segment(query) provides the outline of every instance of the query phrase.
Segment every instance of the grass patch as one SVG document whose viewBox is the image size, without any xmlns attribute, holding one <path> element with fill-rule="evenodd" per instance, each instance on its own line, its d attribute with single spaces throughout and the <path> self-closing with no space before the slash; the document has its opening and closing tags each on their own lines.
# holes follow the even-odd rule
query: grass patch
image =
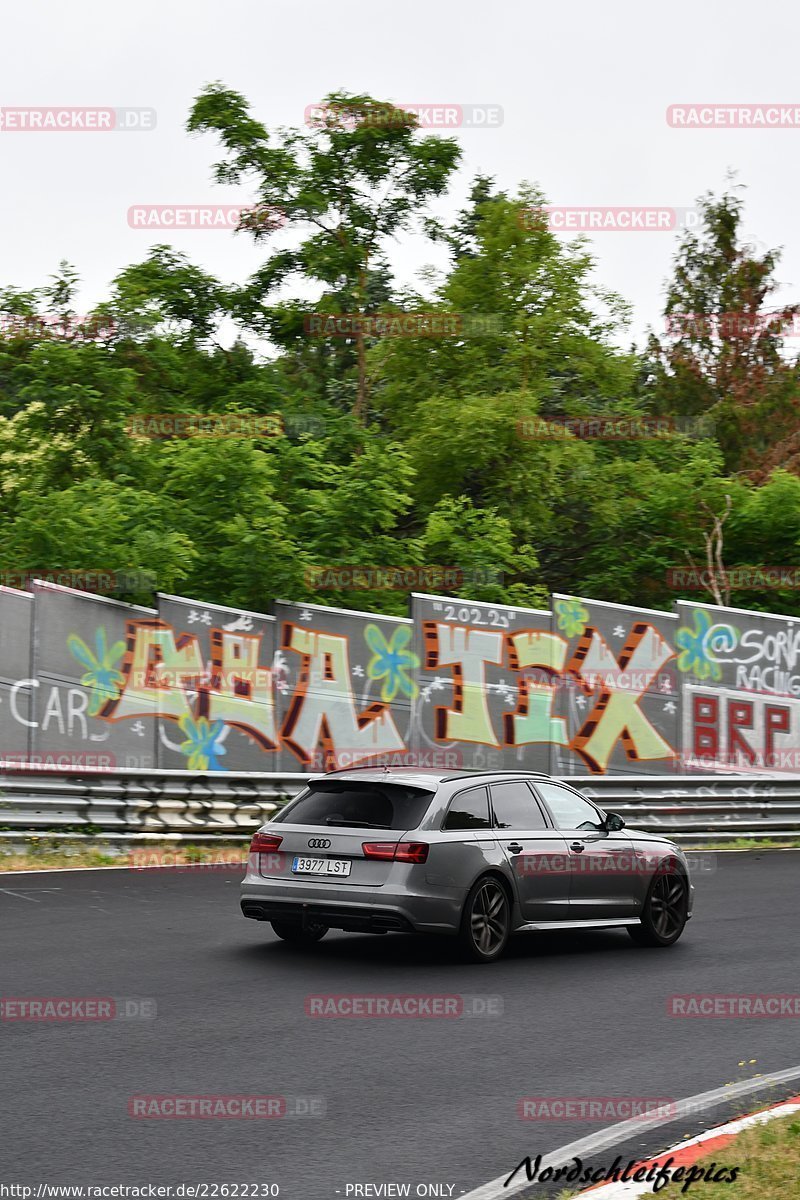
<svg viewBox="0 0 800 1200">
<path fill-rule="evenodd" d="M 226 863 L 243 862 L 247 856 L 248 842 L 205 845 L 182 843 L 147 844 L 118 849 L 110 843 L 88 844 L 62 837 L 43 837 L 30 842 L 21 848 L 15 839 L 0 839 L 0 872 L 8 872 L 49 868 L 66 868 L 120 866 L 144 867 L 151 866 L 214 868 L 218 864 L 222 870 Z"/>
<path fill-rule="evenodd" d="M 727 849 L 744 850 L 800 848 L 800 838 L 783 840 L 738 838 L 722 843 L 712 843 L 700 845 L 683 846 L 684 850 L 690 852 L 701 852 L 707 850 L 723 850 Z"/>
<path fill-rule="evenodd" d="M 769 1200 L 786 1200 L 800 1195 L 800 1115 L 794 1114 L 742 1132 L 726 1147 L 715 1156 L 708 1156 L 698 1162 L 697 1167 L 709 1167 L 715 1160 L 719 1166 L 740 1167 L 738 1176 L 733 1183 L 713 1183 L 697 1182 L 682 1192 L 683 1183 L 671 1183 L 657 1194 L 664 1200 L 676 1200 L 682 1196 L 699 1196 L 704 1200 Z"/>
<path fill-rule="evenodd" d="M 712 1177 L 724 1167 L 727 1173 L 722 1177 L 729 1180 L 731 1168 L 739 1167 L 738 1175 L 733 1182 L 708 1182 L 695 1176 L 693 1182 L 688 1184 L 685 1177 L 662 1188 L 655 1194 L 661 1200 L 684 1200 L 688 1197 L 698 1200 L 788 1200 L 800 1196 L 800 1115 L 794 1114 L 743 1131 L 721 1151 L 701 1158 L 694 1166 L 705 1171 L 715 1163 Z M 581 1193 L 573 1191 L 561 1191 L 557 1200 L 572 1200 Z M 645 1195 L 654 1195 L 651 1183 Z"/>
</svg>

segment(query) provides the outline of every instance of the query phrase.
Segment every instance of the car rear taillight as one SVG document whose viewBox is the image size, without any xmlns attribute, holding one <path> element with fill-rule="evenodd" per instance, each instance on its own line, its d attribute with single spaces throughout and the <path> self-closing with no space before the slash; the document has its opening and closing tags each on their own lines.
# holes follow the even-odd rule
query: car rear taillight
<svg viewBox="0 0 800 1200">
<path fill-rule="evenodd" d="M 420 864 L 426 862 L 429 848 L 428 844 L 417 842 L 400 842 L 396 843 L 384 842 L 362 843 L 363 854 L 367 858 Z"/>
<path fill-rule="evenodd" d="M 397 843 L 374 842 L 370 843 L 362 843 L 362 849 L 365 857 L 375 859 L 390 860 L 394 860 Z"/>
<path fill-rule="evenodd" d="M 250 847 L 250 853 L 263 853 L 276 851 L 280 847 L 283 837 L 271 834 L 256 833 L 253 837 Z"/>
<path fill-rule="evenodd" d="M 400 861 L 419 864 L 424 863 L 427 859 L 429 846 L 427 844 L 418 842 L 402 842 L 397 844 L 395 856 L 395 861 Z"/>
</svg>

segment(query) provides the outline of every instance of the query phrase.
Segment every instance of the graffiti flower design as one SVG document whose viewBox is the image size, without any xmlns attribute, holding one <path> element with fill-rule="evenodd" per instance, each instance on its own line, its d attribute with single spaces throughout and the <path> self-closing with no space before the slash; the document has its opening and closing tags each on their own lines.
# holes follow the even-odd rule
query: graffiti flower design
<svg viewBox="0 0 800 1200">
<path fill-rule="evenodd" d="M 220 719 L 211 722 L 205 717 L 193 718 L 190 714 L 186 714 L 178 720 L 179 728 L 188 738 L 179 746 L 180 752 L 187 756 L 187 769 L 202 771 L 223 769 L 216 757 L 225 755 L 227 749 L 217 742 L 224 728 L 224 722 Z"/>
<path fill-rule="evenodd" d="M 124 675 L 117 668 L 117 662 L 125 651 L 125 643 L 120 641 L 107 648 L 105 627 L 100 626 L 95 633 L 95 648 L 94 653 L 79 636 L 73 633 L 68 636 L 67 645 L 70 652 L 83 668 L 85 673 L 80 677 L 80 683 L 90 689 L 90 699 L 87 713 L 94 717 L 98 715 L 106 703 L 117 699 L 124 681 Z"/>
<path fill-rule="evenodd" d="M 710 615 L 705 610 L 697 608 L 693 613 L 695 628 L 681 626 L 676 635 L 676 644 L 680 651 L 677 662 L 678 669 L 683 673 L 692 672 L 698 679 L 718 681 L 722 678 L 721 668 L 709 647 L 709 636 L 712 626 Z"/>
<path fill-rule="evenodd" d="M 373 655 L 367 667 L 367 675 L 369 679 L 382 680 L 381 699 L 390 704 L 399 694 L 412 699 L 416 697 L 418 690 L 416 683 L 407 672 L 420 666 L 420 661 L 417 655 L 407 648 L 413 634 L 410 626 L 399 626 L 394 632 L 388 642 L 379 628 L 373 624 L 368 624 L 364 632 L 365 640 Z"/>
<path fill-rule="evenodd" d="M 558 619 L 557 623 L 559 628 L 570 638 L 582 635 L 589 620 L 589 612 L 578 600 L 557 600 L 554 606 Z"/>
</svg>

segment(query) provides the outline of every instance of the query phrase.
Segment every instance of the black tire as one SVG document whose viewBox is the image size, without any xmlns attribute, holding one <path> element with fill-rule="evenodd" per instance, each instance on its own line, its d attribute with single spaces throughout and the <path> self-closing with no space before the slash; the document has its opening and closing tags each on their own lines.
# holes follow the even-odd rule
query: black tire
<svg viewBox="0 0 800 1200">
<path fill-rule="evenodd" d="M 504 952 L 511 930 L 511 908 L 506 890 L 495 876 L 484 876 L 475 883 L 468 894 L 463 911 L 459 939 L 462 951 L 470 961 L 484 963 L 495 961 Z"/>
<path fill-rule="evenodd" d="M 320 924 L 308 922 L 303 926 L 300 922 L 278 921 L 271 921 L 272 929 L 278 937 L 287 942 L 298 945 L 309 945 L 320 941 L 328 931 L 328 927 Z"/>
<path fill-rule="evenodd" d="M 628 928 L 629 935 L 638 945 L 652 947 L 670 947 L 680 938 L 688 918 L 688 880 L 682 871 L 670 869 L 659 871 L 652 880 L 645 899 L 642 917 L 639 924 Z"/>
</svg>

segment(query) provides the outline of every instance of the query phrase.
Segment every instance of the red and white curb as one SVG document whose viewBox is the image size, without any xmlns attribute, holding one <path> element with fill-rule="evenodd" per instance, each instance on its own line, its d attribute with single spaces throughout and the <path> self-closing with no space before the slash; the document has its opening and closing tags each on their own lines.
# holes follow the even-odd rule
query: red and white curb
<svg viewBox="0 0 800 1200">
<path fill-rule="evenodd" d="M 708 1130 L 694 1138 L 682 1141 L 657 1157 L 637 1162 L 629 1172 L 630 1176 L 639 1168 L 659 1168 L 671 1159 L 670 1170 L 673 1174 L 680 1167 L 689 1167 L 708 1155 L 714 1154 L 728 1146 L 741 1131 L 751 1127 L 764 1124 L 774 1119 L 800 1113 L 800 1095 L 770 1108 Z M 652 1181 L 628 1182 L 612 1182 L 598 1184 L 578 1194 L 597 1200 L 626 1200 L 653 1192 Z"/>
</svg>

